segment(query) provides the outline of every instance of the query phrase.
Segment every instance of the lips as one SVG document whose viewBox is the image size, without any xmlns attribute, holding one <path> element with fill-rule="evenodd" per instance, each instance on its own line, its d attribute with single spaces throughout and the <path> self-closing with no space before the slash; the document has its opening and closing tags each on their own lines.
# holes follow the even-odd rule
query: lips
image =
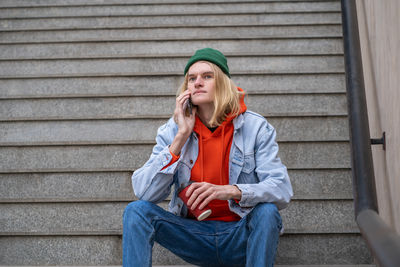
<svg viewBox="0 0 400 267">
<path fill-rule="evenodd" d="M 196 91 L 192 94 L 194 95 L 202 93 L 207 93 L 207 92 L 203 90 L 200 90 Z"/>
</svg>

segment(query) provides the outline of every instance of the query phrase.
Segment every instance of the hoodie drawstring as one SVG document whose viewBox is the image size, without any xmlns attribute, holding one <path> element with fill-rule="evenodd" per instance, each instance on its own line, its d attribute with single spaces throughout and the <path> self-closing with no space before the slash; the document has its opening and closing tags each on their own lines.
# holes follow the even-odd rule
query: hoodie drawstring
<svg viewBox="0 0 400 267">
<path fill-rule="evenodd" d="M 221 135 L 222 135 L 220 139 L 221 141 L 221 146 L 223 149 L 221 149 L 221 161 L 220 176 L 220 183 L 221 185 L 225 184 L 222 182 L 224 181 L 223 178 L 224 162 L 225 156 L 224 158 L 224 146 L 225 130 L 225 125 L 222 125 L 222 131 Z"/>
<path fill-rule="evenodd" d="M 204 161 L 203 144 L 203 140 L 202 127 L 200 127 L 199 145 L 201 157 L 201 167 L 200 165 L 201 171 L 201 182 L 204 182 L 204 165 L 203 167 Z"/>
</svg>

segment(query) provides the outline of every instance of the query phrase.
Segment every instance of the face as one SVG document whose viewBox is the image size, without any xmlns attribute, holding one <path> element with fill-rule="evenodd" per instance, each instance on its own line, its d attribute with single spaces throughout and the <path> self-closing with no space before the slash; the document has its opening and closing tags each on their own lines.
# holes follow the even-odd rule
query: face
<svg viewBox="0 0 400 267">
<path fill-rule="evenodd" d="M 188 73 L 188 88 L 191 92 L 191 98 L 194 105 L 202 106 L 207 105 L 213 105 L 214 98 L 215 92 L 215 75 L 210 65 L 204 62 L 199 61 L 195 63 L 189 68 Z"/>
</svg>

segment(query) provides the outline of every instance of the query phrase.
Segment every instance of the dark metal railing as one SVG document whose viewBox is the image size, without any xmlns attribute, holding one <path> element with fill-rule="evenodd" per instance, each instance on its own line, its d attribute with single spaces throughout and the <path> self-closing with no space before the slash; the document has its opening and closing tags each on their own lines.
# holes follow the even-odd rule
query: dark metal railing
<svg viewBox="0 0 400 267">
<path fill-rule="evenodd" d="M 356 8 L 354 0 L 342 0 L 342 20 L 345 58 L 346 80 L 350 133 L 351 154 L 355 216 L 362 235 L 379 265 L 383 267 L 395 267 L 400 266 L 400 237 L 394 230 L 387 226 L 378 214 L 378 210 L 371 146 L 364 82 Z"/>
</svg>

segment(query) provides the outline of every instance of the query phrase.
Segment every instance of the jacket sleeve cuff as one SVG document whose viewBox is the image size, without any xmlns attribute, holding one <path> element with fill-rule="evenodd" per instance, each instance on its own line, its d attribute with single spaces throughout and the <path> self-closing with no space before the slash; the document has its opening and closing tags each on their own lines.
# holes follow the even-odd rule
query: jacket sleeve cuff
<svg viewBox="0 0 400 267">
<path fill-rule="evenodd" d="M 161 156 L 160 160 L 161 166 L 163 166 L 160 171 L 161 172 L 165 174 L 174 174 L 180 158 L 181 157 L 177 156 L 170 152 L 169 147 L 170 146 L 166 146 L 162 151 L 160 154 Z"/>
<path fill-rule="evenodd" d="M 245 185 L 246 184 L 235 184 L 233 185 L 237 186 L 242 193 L 242 195 L 241 200 L 237 203 L 242 207 L 253 207 L 252 199 L 254 199 L 254 192 L 248 189 L 250 188 Z"/>
<path fill-rule="evenodd" d="M 169 159 L 169 163 L 165 164 L 167 165 L 163 164 L 164 166 L 161 170 L 163 171 L 164 170 L 170 166 L 172 165 L 179 160 L 180 156 L 178 156 L 173 153 L 169 150 L 169 152 L 172 157 L 173 158 L 168 157 L 165 159 Z M 163 163 L 165 162 L 164 160 Z"/>
</svg>

